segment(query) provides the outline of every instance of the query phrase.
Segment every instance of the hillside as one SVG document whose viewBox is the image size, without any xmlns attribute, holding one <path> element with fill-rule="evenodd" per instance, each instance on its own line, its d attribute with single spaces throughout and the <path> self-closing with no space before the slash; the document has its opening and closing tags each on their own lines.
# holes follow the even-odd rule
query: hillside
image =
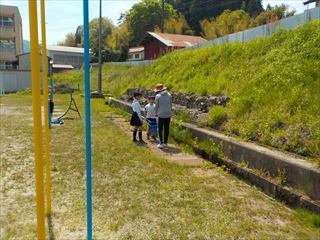
<svg viewBox="0 0 320 240">
<path fill-rule="evenodd" d="M 246 140 L 256 141 L 271 146 L 297 153 L 319 161 L 320 149 L 320 21 L 313 21 L 294 30 L 280 30 L 269 38 L 261 38 L 248 43 L 241 43 L 227 44 L 220 46 L 212 46 L 200 49 L 174 52 L 165 56 L 148 66 L 124 66 L 105 64 L 103 71 L 103 86 L 105 90 L 119 96 L 129 87 L 146 87 L 151 88 L 158 82 L 164 83 L 170 89 L 187 92 L 193 92 L 200 95 L 225 95 L 231 97 L 230 101 L 225 108 L 217 107 L 211 109 L 208 124 L 231 135 L 236 135 Z M 75 71 L 56 75 L 52 79 L 57 82 L 83 83 L 82 71 Z M 97 70 L 92 71 L 92 89 L 96 89 L 97 81 Z"/>
</svg>

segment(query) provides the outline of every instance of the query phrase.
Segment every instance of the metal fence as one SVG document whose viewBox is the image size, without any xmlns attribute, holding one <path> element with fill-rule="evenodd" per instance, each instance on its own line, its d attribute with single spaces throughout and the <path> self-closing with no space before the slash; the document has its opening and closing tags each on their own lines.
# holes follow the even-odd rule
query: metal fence
<svg viewBox="0 0 320 240">
<path fill-rule="evenodd" d="M 31 88 L 31 75 L 30 71 L 0 71 L 0 88 L 2 93 L 7 93 L 16 92 L 20 90 Z M 42 73 L 40 73 L 40 76 L 42 76 Z"/>
<path fill-rule="evenodd" d="M 110 64 L 121 65 L 143 65 L 150 64 L 154 62 L 154 60 L 144 60 L 140 61 L 134 61 L 118 62 L 110 62 Z"/>
<path fill-rule="evenodd" d="M 304 13 L 299 14 L 286 18 L 280 20 L 272 23 L 253 28 L 245 30 L 241 32 L 234 33 L 198 44 L 191 46 L 185 49 L 195 48 L 199 48 L 211 45 L 220 45 L 225 43 L 240 42 L 247 42 L 255 39 L 259 37 L 265 37 L 269 36 L 275 32 L 279 29 L 291 29 L 295 28 L 300 25 L 302 25 L 314 19 L 320 19 L 320 7 L 316 7 L 311 9 L 305 10 Z"/>
</svg>

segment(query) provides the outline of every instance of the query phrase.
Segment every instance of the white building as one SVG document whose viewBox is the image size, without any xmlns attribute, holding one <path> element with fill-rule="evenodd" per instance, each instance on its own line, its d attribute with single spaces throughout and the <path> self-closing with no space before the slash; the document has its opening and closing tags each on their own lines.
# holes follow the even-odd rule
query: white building
<svg viewBox="0 0 320 240">
<path fill-rule="evenodd" d="M 69 70 L 75 68 L 79 68 L 83 65 L 84 59 L 84 48 L 71 47 L 61 46 L 47 46 L 47 56 L 51 58 L 52 68 L 53 72 L 55 72 L 63 70 Z"/>
<path fill-rule="evenodd" d="M 144 60 L 144 47 L 133 47 L 135 48 L 130 48 L 128 54 L 128 61 L 139 61 Z"/>
</svg>

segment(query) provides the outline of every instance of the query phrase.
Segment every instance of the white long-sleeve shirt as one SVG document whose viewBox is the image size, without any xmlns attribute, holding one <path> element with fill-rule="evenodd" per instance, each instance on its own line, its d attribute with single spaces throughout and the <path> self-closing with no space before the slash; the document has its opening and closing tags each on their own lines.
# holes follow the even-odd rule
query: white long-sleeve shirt
<svg viewBox="0 0 320 240">
<path fill-rule="evenodd" d="M 141 108 L 140 104 L 138 100 L 134 99 L 132 103 L 132 108 L 133 112 L 136 112 L 140 120 L 143 121 L 143 118 L 141 112 Z"/>
</svg>

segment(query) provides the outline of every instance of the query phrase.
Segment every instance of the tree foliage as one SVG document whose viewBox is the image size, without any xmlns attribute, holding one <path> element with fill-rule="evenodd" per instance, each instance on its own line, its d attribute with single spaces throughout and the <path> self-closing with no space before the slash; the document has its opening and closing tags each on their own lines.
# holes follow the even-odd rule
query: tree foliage
<svg viewBox="0 0 320 240">
<path fill-rule="evenodd" d="M 105 48 L 120 52 L 120 56 L 119 59 L 123 61 L 125 61 L 127 58 L 127 52 L 129 48 L 130 34 L 128 27 L 126 23 L 123 23 L 113 30 L 112 34 L 107 40 L 105 44 Z"/>
<path fill-rule="evenodd" d="M 141 39 L 147 31 L 153 31 L 156 27 L 161 25 L 161 16 L 162 8 L 160 0 L 143 0 L 143 1 L 133 5 L 131 9 L 124 14 L 124 20 L 128 27 L 130 34 L 130 39 L 129 43 L 133 46 L 137 45 Z M 164 15 L 165 19 L 172 17 L 177 19 L 178 15 L 170 4 L 165 3 L 164 10 Z"/>
<path fill-rule="evenodd" d="M 69 33 L 65 36 L 65 40 L 62 41 L 58 43 L 58 45 L 63 46 L 76 47 L 77 45 L 75 39 L 76 41 L 75 34 L 73 33 Z"/>
<path fill-rule="evenodd" d="M 200 21 L 201 30 L 201 34 L 207 39 L 214 39 L 218 37 L 237 32 L 256 26 L 258 26 L 276 21 L 294 15 L 295 11 L 289 11 L 287 5 L 282 4 L 282 5 L 272 7 L 268 5 L 267 9 L 254 18 L 250 17 L 249 13 L 243 10 L 229 11 L 231 10 L 225 10 L 222 14 L 215 18 L 207 19 Z"/>
<path fill-rule="evenodd" d="M 212 18 L 211 20 L 202 20 L 200 23 L 202 31 L 202 35 L 207 39 L 212 39 L 229 34 L 247 29 L 253 25 L 253 19 L 243 10 L 229 11 L 231 10 L 225 10 L 221 15 L 216 18 Z"/>
<path fill-rule="evenodd" d="M 277 21 L 283 18 L 289 17 L 294 15 L 295 13 L 295 11 L 289 11 L 288 9 L 288 5 L 282 4 L 281 5 L 277 5 L 273 7 L 272 8 L 269 4 L 266 9 L 266 10 L 260 13 L 255 19 L 255 24 L 257 25 L 261 25 Z"/>
<path fill-rule="evenodd" d="M 177 16 L 179 17 L 171 17 L 167 19 L 164 23 L 164 31 L 165 33 L 180 34 L 193 35 L 193 32 L 187 22 L 184 16 L 182 15 Z M 159 26 L 157 26 L 154 31 L 157 32 L 161 32 L 161 27 Z"/>
<path fill-rule="evenodd" d="M 95 55 L 99 54 L 98 53 L 99 45 L 99 18 L 95 18 L 90 21 L 89 26 L 89 31 L 90 47 Z M 102 44 L 101 42 L 102 47 L 106 44 L 107 40 L 112 34 L 113 31 L 115 27 L 111 20 L 107 18 L 103 17 L 102 20 Z M 75 35 L 75 41 L 78 46 L 83 46 L 83 25 L 79 25 L 81 26 L 78 26 Z"/>
<path fill-rule="evenodd" d="M 235 10 L 242 9 L 246 11 L 249 15 L 254 17 L 260 13 L 263 9 L 261 2 L 261 0 L 192 0 L 187 2 L 183 0 L 170 0 L 169 2 L 173 4 L 173 5 L 176 10 L 184 15 L 188 23 L 194 31 L 198 34 L 201 32 L 200 22 L 205 19 L 211 19 L 212 17 L 216 17 L 220 15 L 224 10 L 228 9 L 232 11 Z"/>
</svg>

